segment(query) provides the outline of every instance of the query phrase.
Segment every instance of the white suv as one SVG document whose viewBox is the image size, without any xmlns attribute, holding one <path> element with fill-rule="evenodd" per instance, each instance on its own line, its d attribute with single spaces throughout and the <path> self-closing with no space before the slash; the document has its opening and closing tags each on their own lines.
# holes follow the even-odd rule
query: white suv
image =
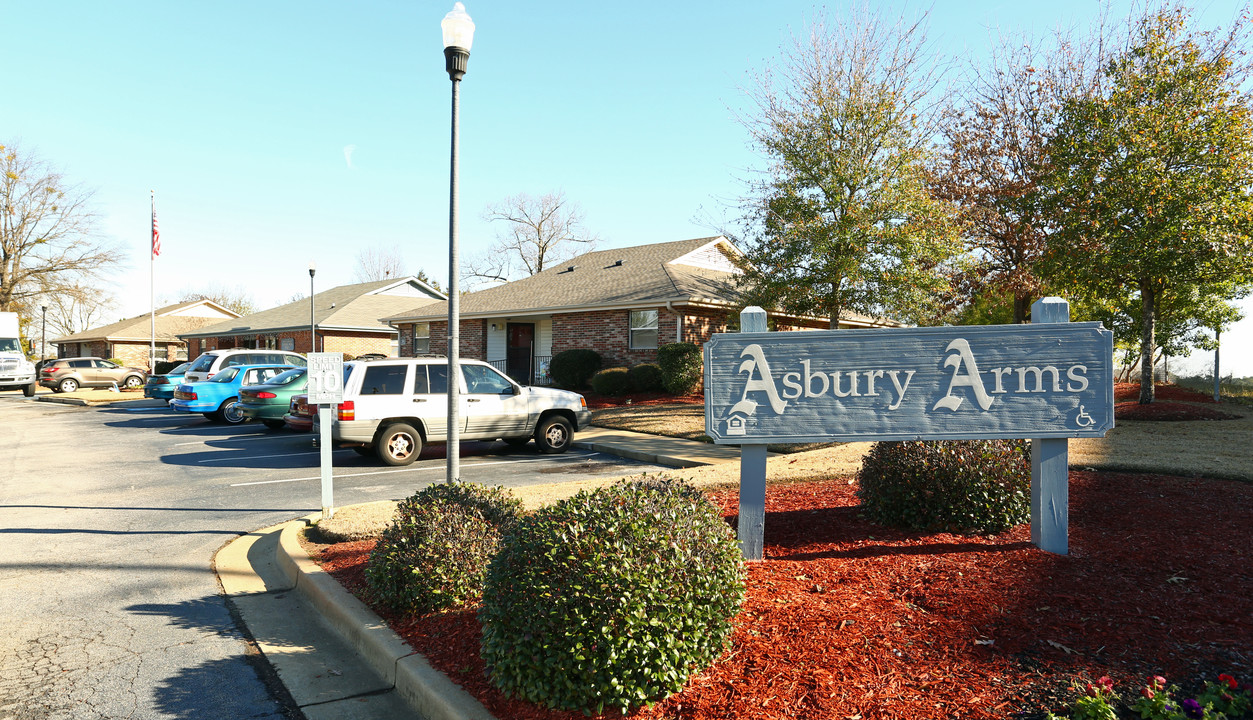
<svg viewBox="0 0 1253 720">
<path fill-rule="evenodd" d="M 345 363 L 344 398 L 332 420 L 332 437 L 337 443 L 350 445 L 363 455 L 373 451 L 388 465 L 407 465 L 416 459 L 424 443 L 445 443 L 447 428 L 447 359 L 438 358 L 393 358 L 377 361 Z M 542 387 L 520 386 L 484 362 L 463 359 L 459 389 L 461 440 L 501 440 L 520 447 L 534 438 L 541 453 L 560 453 L 570 448 L 574 432 L 588 426 L 591 415 L 581 394 Z"/>
</svg>

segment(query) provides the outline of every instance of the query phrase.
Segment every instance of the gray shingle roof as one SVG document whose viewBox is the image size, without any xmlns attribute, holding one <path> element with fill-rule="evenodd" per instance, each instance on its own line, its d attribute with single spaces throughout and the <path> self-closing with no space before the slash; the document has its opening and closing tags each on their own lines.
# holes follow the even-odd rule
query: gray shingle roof
<svg viewBox="0 0 1253 720">
<path fill-rule="evenodd" d="M 685 265 L 673 265 L 668 263 L 714 242 L 728 243 L 719 236 L 590 252 L 526 278 L 462 296 L 459 310 L 462 317 L 539 312 L 578 308 L 615 307 L 674 301 L 700 301 L 733 304 L 736 297 L 733 283 L 734 273 Z M 437 302 L 387 317 L 389 322 L 427 321 L 447 317 L 447 302 Z"/>
<path fill-rule="evenodd" d="M 330 328 L 346 330 L 396 332 L 393 328 L 379 320 L 385 316 L 424 304 L 421 298 L 402 295 L 375 294 L 379 291 L 406 281 L 419 282 L 413 278 L 394 278 L 378 281 L 340 286 L 314 294 L 314 321 L 319 329 Z M 307 328 L 310 322 L 310 302 L 307 297 L 286 304 L 182 334 L 181 337 L 208 337 L 246 333 L 263 333 L 294 328 Z M 427 298 L 426 303 L 436 303 L 436 298 Z"/>
<path fill-rule="evenodd" d="M 152 334 L 152 312 L 95 328 L 89 329 L 48 341 L 54 344 L 97 341 L 151 340 Z M 174 314 L 181 310 L 207 302 L 202 300 L 194 300 L 169 305 L 155 310 L 155 321 L 156 339 L 163 342 L 176 341 L 180 334 L 196 330 L 207 325 L 223 322 L 221 318 L 187 316 Z M 232 312 L 212 302 L 214 308 L 228 313 Z"/>
</svg>

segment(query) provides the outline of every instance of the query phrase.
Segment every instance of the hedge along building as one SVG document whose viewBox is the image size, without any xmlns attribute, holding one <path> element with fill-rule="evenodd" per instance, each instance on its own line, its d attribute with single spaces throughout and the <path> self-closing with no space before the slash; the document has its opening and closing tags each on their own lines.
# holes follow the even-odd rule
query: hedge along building
<svg viewBox="0 0 1253 720">
<path fill-rule="evenodd" d="M 116 358 L 131 366 L 145 368 L 149 367 L 149 355 L 152 347 L 155 324 L 156 360 L 174 361 L 187 359 L 188 349 L 186 343 L 179 337 L 183 333 L 239 317 L 237 313 L 209 300 L 196 300 L 169 305 L 155 310 L 155 323 L 151 312 L 48 341 L 57 347 L 57 358 L 92 356 L 104 358 Z"/>
<path fill-rule="evenodd" d="M 314 295 L 311 309 L 310 299 L 306 298 L 183 334 L 191 357 L 216 349 L 247 348 L 273 349 L 300 352 L 341 352 L 354 357 L 369 353 L 393 356 L 397 354 L 398 330 L 379 319 L 391 314 L 446 299 L 446 295 L 414 276 L 334 287 Z M 311 319 L 314 337 L 311 342 Z"/>
<path fill-rule="evenodd" d="M 547 366 L 553 355 L 569 349 L 592 349 L 601 355 L 605 367 L 627 366 L 656 361 L 659 345 L 675 342 L 706 343 L 714 333 L 727 331 L 729 323 L 737 323 L 740 304 L 734 281 L 740 272 L 731 259 L 742 254 L 725 237 L 710 237 L 590 252 L 526 278 L 461 296 L 460 312 L 460 356 L 487 361 L 519 382 L 541 384 L 548 382 Z M 384 319 L 399 330 L 401 355 L 446 354 L 448 303 L 439 301 Z M 775 330 L 827 329 L 827 319 L 771 314 Z M 842 317 L 840 327 L 869 327 L 896 325 L 890 321 L 848 314 Z"/>
</svg>

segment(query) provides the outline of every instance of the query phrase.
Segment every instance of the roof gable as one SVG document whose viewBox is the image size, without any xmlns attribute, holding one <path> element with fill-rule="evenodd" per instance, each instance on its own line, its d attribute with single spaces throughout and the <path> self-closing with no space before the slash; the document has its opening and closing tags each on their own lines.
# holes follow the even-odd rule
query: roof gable
<svg viewBox="0 0 1253 720">
<path fill-rule="evenodd" d="M 732 304 L 736 296 L 733 280 L 737 270 L 714 269 L 727 266 L 726 253 L 736 251 L 725 238 L 715 237 L 594 251 L 581 255 L 529 277 L 464 295 L 460 301 L 462 316 L 504 313 L 544 312 L 563 309 L 643 305 L 702 300 Z M 440 302 L 386 318 L 391 322 L 415 319 L 427 320 L 447 315 L 447 304 Z"/>
</svg>

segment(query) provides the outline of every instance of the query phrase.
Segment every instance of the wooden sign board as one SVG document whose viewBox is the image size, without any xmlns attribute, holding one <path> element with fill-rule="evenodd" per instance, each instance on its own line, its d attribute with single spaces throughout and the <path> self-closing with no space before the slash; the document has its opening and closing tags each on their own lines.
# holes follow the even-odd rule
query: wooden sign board
<svg viewBox="0 0 1253 720">
<path fill-rule="evenodd" d="M 847 441 L 1101 437 L 1114 426 L 1113 335 L 1098 323 L 1047 323 L 1043 324 L 718 334 L 704 346 L 706 433 L 716 444 L 749 444 Z"/>
</svg>

